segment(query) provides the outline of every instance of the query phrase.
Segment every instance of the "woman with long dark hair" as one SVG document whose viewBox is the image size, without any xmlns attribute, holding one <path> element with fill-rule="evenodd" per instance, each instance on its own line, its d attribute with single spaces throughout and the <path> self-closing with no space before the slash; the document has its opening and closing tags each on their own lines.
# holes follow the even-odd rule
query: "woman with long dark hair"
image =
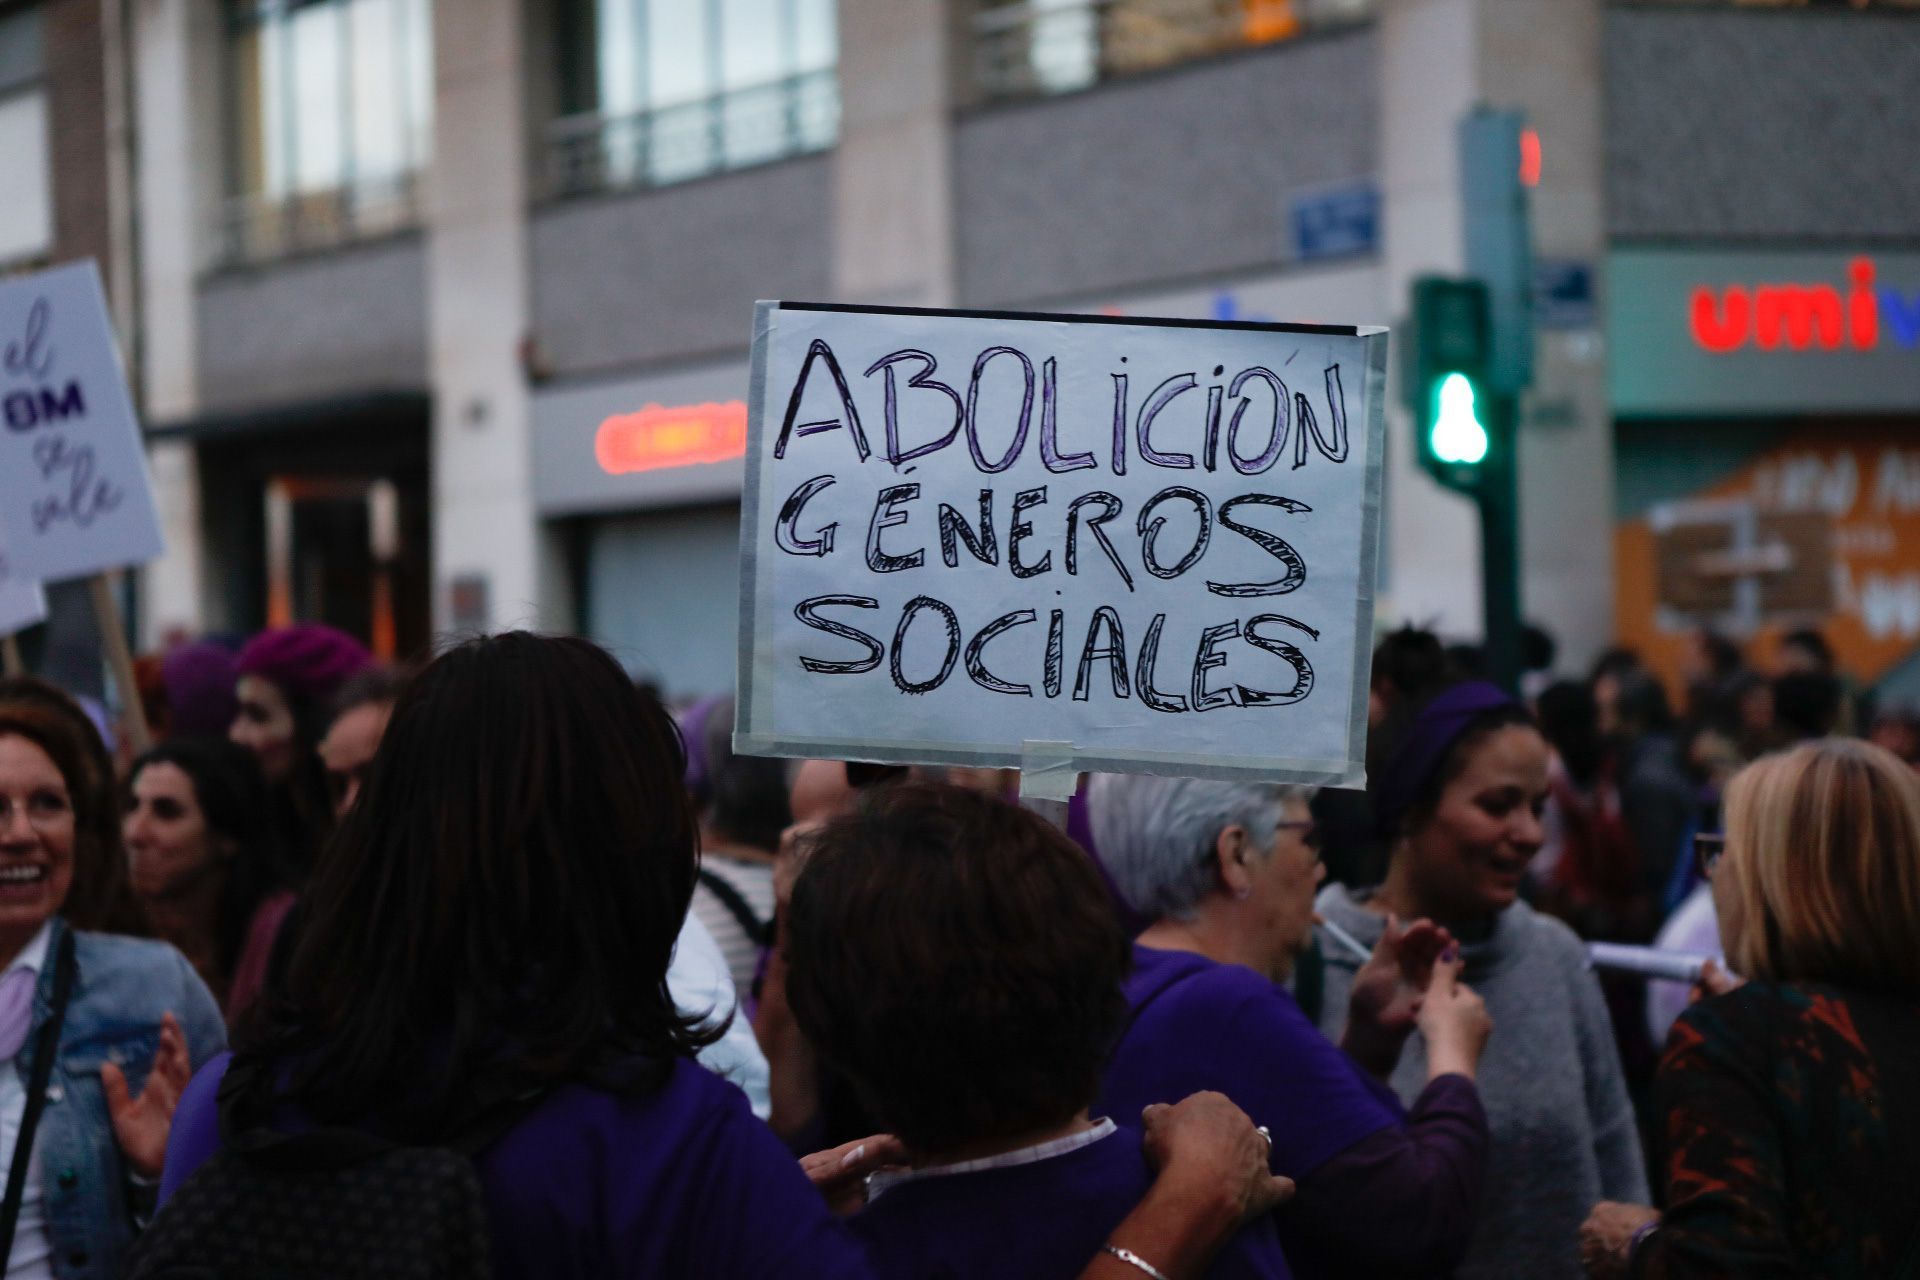
<svg viewBox="0 0 1920 1280">
<path fill-rule="evenodd" d="M 190 1177 L 221 1148 L 220 1110 L 363 1131 L 402 1145 L 443 1147 L 509 1099 L 526 1108 L 496 1140 L 474 1144 L 493 1273 L 499 1276 L 870 1276 L 866 1259 L 738 1089 L 695 1065 L 693 1054 L 719 1031 L 672 1002 L 666 971 L 696 883 L 696 824 L 683 784 L 685 754 L 670 716 L 588 641 L 511 633 L 465 643 L 438 658 L 402 693 L 359 801 L 347 815 L 308 889 L 310 912 L 286 973 L 233 1059 L 221 1059 L 196 1079 L 180 1103 L 161 1196 L 189 1200 L 206 1184 Z M 1231 1229 L 1233 1214 L 1213 1214 L 1214 1244 Z M 167 1210 L 149 1238 L 167 1237 Z"/>
<path fill-rule="evenodd" d="M 295 897 L 287 888 L 278 837 L 270 820 L 267 791 L 253 755 L 233 743 L 214 739 L 169 739 L 138 758 L 131 768 L 123 830 L 132 884 L 158 934 L 185 954 L 221 1003 L 231 1024 L 252 1001 L 262 987 L 275 937 Z"/>
<path fill-rule="evenodd" d="M 326 770 L 317 752 L 332 713 L 332 700 L 347 679 L 370 666 L 373 658 L 357 640 L 329 626 L 301 624 L 263 632 L 248 643 L 235 659 L 237 711 L 229 732 L 231 739 L 254 754 L 268 784 L 274 823 L 295 875 L 304 879 L 334 828 L 334 810 Z"/>
</svg>

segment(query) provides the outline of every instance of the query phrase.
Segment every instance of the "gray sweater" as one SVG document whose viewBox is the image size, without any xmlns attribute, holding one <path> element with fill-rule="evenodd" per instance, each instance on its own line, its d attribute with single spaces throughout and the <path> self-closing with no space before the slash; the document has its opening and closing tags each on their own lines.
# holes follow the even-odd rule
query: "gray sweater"
<svg viewBox="0 0 1920 1280">
<path fill-rule="evenodd" d="M 1485 1000 L 1495 1027 L 1479 1065 L 1478 1085 L 1492 1135 L 1478 1228 L 1458 1277 L 1576 1279 L 1583 1275 L 1577 1252 L 1578 1230 L 1595 1201 L 1651 1202 L 1635 1121 L 1603 999 L 1577 937 L 1561 923 L 1517 902 L 1501 914 L 1488 940 L 1465 948 L 1465 979 Z M 1344 1031 L 1349 991 L 1359 961 L 1323 933 L 1319 941 L 1327 963 L 1321 1029 L 1337 1043 Z M 1333 885 L 1317 898 L 1320 912 L 1371 947 L 1386 923 L 1343 886 Z M 1390 1081 L 1404 1101 L 1411 1102 L 1426 1084 L 1425 1042 L 1414 1032 Z"/>
</svg>

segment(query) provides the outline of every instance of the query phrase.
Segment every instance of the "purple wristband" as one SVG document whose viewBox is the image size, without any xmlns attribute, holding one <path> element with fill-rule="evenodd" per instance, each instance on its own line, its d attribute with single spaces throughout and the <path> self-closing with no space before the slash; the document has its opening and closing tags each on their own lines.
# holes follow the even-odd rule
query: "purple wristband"
<svg viewBox="0 0 1920 1280">
<path fill-rule="evenodd" d="M 1626 1252 L 1629 1263 L 1635 1258 L 1644 1241 L 1656 1230 L 1661 1226 L 1661 1220 L 1658 1216 L 1638 1227 L 1629 1240 Z"/>
</svg>

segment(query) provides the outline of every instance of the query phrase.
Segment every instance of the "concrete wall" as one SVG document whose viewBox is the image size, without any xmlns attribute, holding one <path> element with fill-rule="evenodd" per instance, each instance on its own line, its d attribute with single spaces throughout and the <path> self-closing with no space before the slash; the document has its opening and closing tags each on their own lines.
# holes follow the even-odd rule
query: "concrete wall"
<svg viewBox="0 0 1920 1280">
<path fill-rule="evenodd" d="M 1375 177 L 1378 143 L 1377 40 L 1369 28 L 1296 42 L 1111 84 L 1085 93 L 989 108 L 960 122 L 954 144 L 959 295 L 963 305 L 1006 304 L 1268 267 L 1291 257 L 1291 197 L 1308 189 Z"/>
<path fill-rule="evenodd" d="M 1668 12 L 1620 8 L 1606 14 L 1605 43 L 1609 231 L 1618 238 L 1785 237 L 1796 239 L 1910 237 L 1920 233 L 1920 118 L 1910 100 L 1920 81 L 1920 14 L 1868 12 L 1761 12 L 1726 9 Z"/>
<path fill-rule="evenodd" d="M 215 411 L 279 404 L 358 391 L 423 388 L 428 384 L 425 255 L 419 236 L 406 236 L 219 274 L 204 280 L 199 297 L 199 378 L 201 409 Z"/>
<path fill-rule="evenodd" d="M 759 298 L 820 299 L 831 294 L 832 161 L 818 155 L 647 192 L 562 202 L 537 210 L 530 231 L 535 331 L 541 355 L 551 373 L 573 374 L 744 349 L 749 339 L 753 302 Z"/>
</svg>

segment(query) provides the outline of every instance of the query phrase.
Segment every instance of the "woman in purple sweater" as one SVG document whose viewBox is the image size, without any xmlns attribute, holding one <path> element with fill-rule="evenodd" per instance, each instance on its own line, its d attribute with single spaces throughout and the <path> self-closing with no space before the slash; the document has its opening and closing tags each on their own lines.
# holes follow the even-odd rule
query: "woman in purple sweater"
<svg viewBox="0 0 1920 1280">
<path fill-rule="evenodd" d="M 1120 1123 L 1088 1116 L 1105 1055 L 1126 1010 L 1119 988 L 1128 962 L 1128 945 L 1087 856 L 1047 821 L 997 798 L 951 786 L 914 785 L 888 790 L 821 832 L 794 887 L 787 919 L 788 996 L 800 1027 L 825 1061 L 849 1078 L 868 1110 L 903 1141 L 912 1167 L 874 1175 L 866 1208 L 852 1220 L 881 1275 L 900 1280 L 959 1276 L 1041 1280 L 1073 1275 L 1101 1252 L 1141 1257 L 1140 1276 L 1160 1275 L 1159 1259 L 1109 1239 L 1152 1180 L 1133 1113 Z M 1271 1219 L 1263 1216 L 1227 1245 L 1206 1275 L 1252 1279 L 1290 1276 Z"/>
<path fill-rule="evenodd" d="M 1096 1111 L 1120 1117 L 1201 1088 L 1224 1092 L 1271 1132 L 1273 1169 L 1296 1180 L 1299 1194 L 1277 1214 L 1281 1239 L 1297 1275 L 1435 1276 L 1450 1273 L 1470 1243 L 1487 1152 L 1487 1124 L 1473 1076 L 1490 1027 L 1477 996 L 1456 981 L 1459 965 L 1450 937 L 1425 921 L 1388 929 L 1354 985 L 1348 1032 L 1340 1047 L 1325 1039 L 1283 986 L 1312 932 L 1314 891 L 1322 877 L 1305 788 L 1137 776 L 1095 777 L 1088 797 L 1097 847 L 1127 905 L 1152 921 L 1137 940 L 1126 990 L 1131 1015 L 1107 1072 Z M 1408 1111 L 1384 1084 L 1416 1023 L 1430 1044 L 1430 1084 Z"/>
<path fill-rule="evenodd" d="M 692 895 L 698 856 L 695 821 L 682 783 L 685 756 L 670 717 L 602 651 L 584 640 L 512 633 L 462 644 L 433 662 L 402 695 L 362 793 L 321 862 L 309 893 L 310 915 L 281 986 L 268 992 L 260 1021 L 242 1031 L 232 1113 L 269 1116 L 273 1128 L 357 1128 L 406 1146 L 441 1146 L 488 1114 L 482 1099 L 537 1097 L 530 1110 L 476 1156 L 494 1277 L 832 1277 L 872 1277 L 863 1245 L 842 1226 L 738 1088 L 696 1065 L 693 1052 L 719 1035 L 702 1012 L 676 1009 L 665 985 L 668 964 Z M 1264 1194 L 1219 1143 L 1173 1141 L 1177 1156 L 1123 1236 L 1172 1260 L 1167 1274 L 1190 1276 L 1248 1198 Z M 176 1112 L 161 1194 L 167 1201 L 219 1150 L 224 1054 L 195 1076 Z"/>
</svg>

